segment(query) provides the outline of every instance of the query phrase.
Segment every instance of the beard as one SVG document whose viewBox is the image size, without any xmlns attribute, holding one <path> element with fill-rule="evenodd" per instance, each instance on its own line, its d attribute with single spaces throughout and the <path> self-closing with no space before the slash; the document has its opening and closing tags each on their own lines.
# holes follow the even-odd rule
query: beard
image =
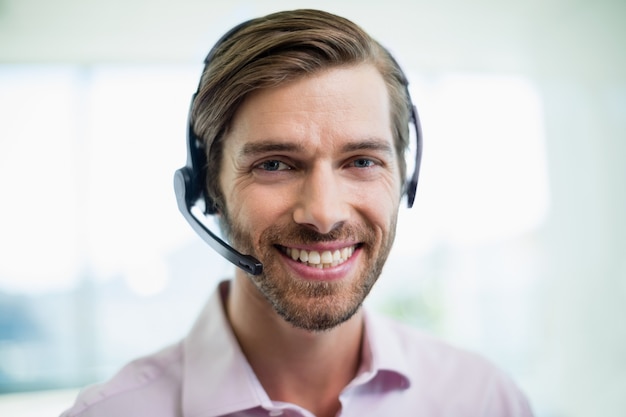
<svg viewBox="0 0 626 417">
<path fill-rule="evenodd" d="M 253 256 L 263 263 L 263 274 L 247 276 L 271 305 L 276 313 L 293 326 L 304 330 L 318 332 L 331 329 L 350 319 L 359 309 L 380 275 L 391 249 L 395 236 L 397 217 L 394 213 L 387 228 L 388 233 L 369 227 L 344 224 L 327 234 L 321 234 L 309 228 L 293 223 L 289 225 L 274 225 L 263 231 L 255 242 L 252 235 L 237 224 L 229 220 L 227 216 L 222 216 L 222 229 L 233 245 L 242 252 Z M 305 280 L 295 275 L 285 264 L 284 256 L 278 245 L 286 246 L 307 245 L 336 240 L 358 242 L 359 256 L 357 270 L 352 272 L 355 276 L 334 281 L 321 281 Z"/>
</svg>

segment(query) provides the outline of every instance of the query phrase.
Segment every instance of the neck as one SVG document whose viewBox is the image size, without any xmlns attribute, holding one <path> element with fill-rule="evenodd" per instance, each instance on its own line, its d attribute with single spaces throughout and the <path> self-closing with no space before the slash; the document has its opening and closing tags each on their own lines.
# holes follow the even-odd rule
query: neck
<svg viewBox="0 0 626 417">
<path fill-rule="evenodd" d="M 362 315 L 360 311 L 346 322 L 330 330 L 318 332 L 296 328 L 282 319 L 245 275 L 238 273 L 232 284 L 226 305 L 227 315 L 243 352 L 260 382 L 272 400 L 292 403 L 304 407 L 318 416 L 335 416 L 339 408 L 339 394 L 357 373 L 360 362 L 362 332 Z"/>
</svg>

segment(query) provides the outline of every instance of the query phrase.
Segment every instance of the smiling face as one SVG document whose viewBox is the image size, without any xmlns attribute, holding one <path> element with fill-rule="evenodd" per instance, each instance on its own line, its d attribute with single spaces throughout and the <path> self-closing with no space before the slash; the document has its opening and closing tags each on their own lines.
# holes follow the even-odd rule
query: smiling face
<svg viewBox="0 0 626 417">
<path fill-rule="evenodd" d="M 393 242 L 401 190 L 400 172 L 391 126 L 389 97 L 383 78 L 372 65 L 362 65 L 334 68 L 251 94 L 238 110 L 225 139 L 219 182 L 226 206 L 222 214 L 229 238 L 236 248 L 259 259 L 264 265 L 264 273 L 241 281 L 254 286 L 283 318 L 297 327 L 309 330 L 329 329 L 350 318 L 358 309 L 380 274 Z"/>
</svg>

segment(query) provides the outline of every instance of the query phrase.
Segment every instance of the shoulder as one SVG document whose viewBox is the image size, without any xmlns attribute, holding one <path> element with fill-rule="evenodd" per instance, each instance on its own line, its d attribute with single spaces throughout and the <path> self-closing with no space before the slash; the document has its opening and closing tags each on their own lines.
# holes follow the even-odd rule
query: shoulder
<svg viewBox="0 0 626 417">
<path fill-rule="evenodd" d="M 479 354 L 453 345 L 439 337 L 417 328 L 379 314 L 368 312 L 367 325 L 375 339 L 388 341 L 387 345 L 395 345 L 394 347 L 395 353 L 401 355 L 405 361 L 409 361 L 405 365 L 433 366 L 441 371 L 442 367 L 452 367 L 458 365 L 492 369 L 493 365 Z M 389 351 L 388 346 L 380 351 Z"/>
<path fill-rule="evenodd" d="M 180 407 L 180 384 L 182 372 L 182 342 L 150 355 L 130 362 L 108 381 L 85 388 L 78 396 L 73 406 L 62 414 L 61 417 L 86 417 L 140 415 L 155 417 L 167 417 L 179 415 L 177 411 Z"/>
<path fill-rule="evenodd" d="M 409 392 L 418 393 L 420 398 L 445 409 L 451 408 L 452 416 L 457 412 L 467 415 L 466 410 L 483 410 L 475 415 L 497 416 L 532 416 L 526 397 L 509 375 L 490 360 L 475 352 L 455 346 L 437 337 L 415 328 L 381 316 L 375 316 L 372 320 L 376 321 L 376 331 L 381 330 L 385 337 L 397 345 L 395 354 L 402 359 L 401 365 L 406 375 L 411 382 Z"/>
</svg>

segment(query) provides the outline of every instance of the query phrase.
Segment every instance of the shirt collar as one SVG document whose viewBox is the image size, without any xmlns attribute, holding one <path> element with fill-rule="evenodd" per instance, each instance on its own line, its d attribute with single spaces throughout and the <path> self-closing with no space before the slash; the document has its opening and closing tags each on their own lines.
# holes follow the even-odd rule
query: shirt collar
<svg viewBox="0 0 626 417">
<path fill-rule="evenodd" d="M 396 324 L 385 318 L 377 315 L 371 311 L 364 309 L 364 332 L 361 370 L 351 385 L 372 383 L 380 390 L 388 391 L 398 389 L 406 389 L 410 387 L 411 381 L 407 372 L 409 361 L 398 334 L 394 329 Z"/>
<path fill-rule="evenodd" d="M 212 295 L 184 342 L 184 364 L 182 394 L 183 398 L 183 415 L 190 417 L 207 417 L 227 414 L 256 407 L 272 408 L 272 404 L 246 359 L 227 320 L 223 303 L 229 290 L 229 281 L 223 281 Z M 358 375 L 346 389 L 357 387 L 361 390 L 386 391 L 409 388 L 410 380 L 406 373 L 407 359 L 397 335 L 385 320 L 366 311 L 364 315 L 364 339 L 361 370 Z"/>
</svg>

